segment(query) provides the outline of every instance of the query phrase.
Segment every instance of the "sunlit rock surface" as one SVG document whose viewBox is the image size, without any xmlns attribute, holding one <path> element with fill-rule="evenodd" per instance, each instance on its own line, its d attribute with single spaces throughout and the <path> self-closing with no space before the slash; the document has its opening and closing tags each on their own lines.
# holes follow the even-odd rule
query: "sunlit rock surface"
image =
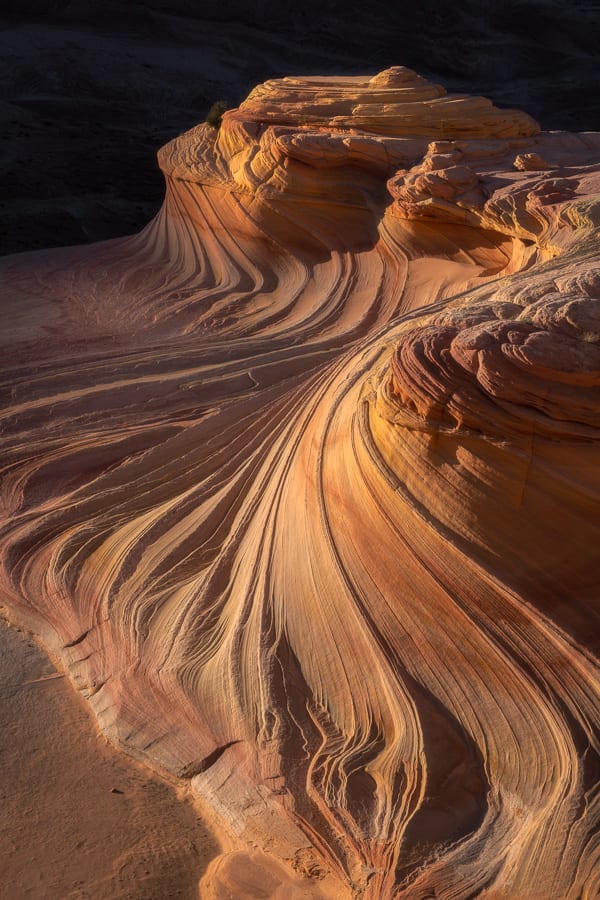
<svg viewBox="0 0 600 900">
<path fill-rule="evenodd" d="M 58 654 L 112 740 L 130 754 L 189 781 L 211 813 L 224 850 L 200 883 L 201 897 L 370 898 L 595 898 L 600 890 L 598 826 L 598 600 L 600 384 L 599 134 L 542 133 L 528 115 L 446 92 L 400 66 L 370 78 L 288 78 L 258 86 L 240 108 L 226 113 L 220 131 L 201 125 L 162 148 L 159 158 L 168 185 L 161 214 L 138 235 L 97 245 L 11 257 L 3 261 L 2 588 L 6 604 Z"/>
</svg>

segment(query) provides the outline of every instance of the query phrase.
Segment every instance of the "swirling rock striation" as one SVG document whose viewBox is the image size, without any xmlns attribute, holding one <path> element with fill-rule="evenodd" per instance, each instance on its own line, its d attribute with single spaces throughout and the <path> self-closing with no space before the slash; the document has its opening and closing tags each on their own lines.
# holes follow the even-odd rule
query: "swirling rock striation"
<svg viewBox="0 0 600 900">
<path fill-rule="evenodd" d="M 159 154 L 168 187 L 162 212 L 139 235 L 82 248 L 8 258 L 3 264 L 5 322 L 2 558 L 5 601 L 61 658 L 107 734 L 127 752 L 188 781 L 213 816 L 224 850 L 200 885 L 203 898 L 274 896 L 390 898 L 589 898 L 600 891 L 598 827 L 598 594 L 600 386 L 599 135 L 543 134 L 525 113 L 497 109 L 483 99 L 451 95 L 399 66 L 371 78 L 287 78 L 262 85 L 215 130 L 204 124 L 169 143 Z"/>
</svg>

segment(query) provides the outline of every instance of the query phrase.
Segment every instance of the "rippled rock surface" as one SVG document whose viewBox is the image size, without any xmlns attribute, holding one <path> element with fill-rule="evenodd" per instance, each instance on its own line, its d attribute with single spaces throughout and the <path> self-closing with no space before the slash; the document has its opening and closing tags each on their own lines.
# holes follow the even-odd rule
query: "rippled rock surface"
<svg viewBox="0 0 600 900">
<path fill-rule="evenodd" d="M 531 117 L 431 85 L 399 66 L 371 78 L 288 78 L 263 84 L 215 130 L 205 123 L 169 143 L 158 156 L 167 184 L 163 211 L 138 235 L 91 246 L 10 257 L 3 261 L 2 592 L 12 615 L 32 628 L 61 659 L 109 737 L 126 752 L 189 782 L 212 818 L 224 850 L 200 884 L 201 897 L 426 898 L 594 898 L 600 891 L 598 765 L 598 600 L 600 384 L 599 134 L 541 133 Z"/>
</svg>

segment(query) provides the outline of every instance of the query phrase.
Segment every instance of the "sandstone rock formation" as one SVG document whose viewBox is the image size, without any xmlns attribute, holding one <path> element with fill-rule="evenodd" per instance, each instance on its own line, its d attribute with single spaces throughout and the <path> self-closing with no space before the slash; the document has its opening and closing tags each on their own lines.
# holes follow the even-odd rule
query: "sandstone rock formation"
<svg viewBox="0 0 600 900">
<path fill-rule="evenodd" d="M 159 155 L 167 186 L 162 212 L 138 235 L 93 246 L 6 258 L 2 267 L 4 330 L 2 589 L 12 610 L 60 657 L 106 733 L 127 752 L 187 780 L 212 814 L 224 850 L 201 884 L 201 897 L 592 899 L 600 889 L 598 829 L 598 605 L 600 344 L 598 239 L 600 220 L 600 134 L 541 133 L 530 116 L 445 91 L 399 66 L 371 78 L 289 78 L 263 84 L 215 130 L 203 124 L 168 144 Z"/>
</svg>

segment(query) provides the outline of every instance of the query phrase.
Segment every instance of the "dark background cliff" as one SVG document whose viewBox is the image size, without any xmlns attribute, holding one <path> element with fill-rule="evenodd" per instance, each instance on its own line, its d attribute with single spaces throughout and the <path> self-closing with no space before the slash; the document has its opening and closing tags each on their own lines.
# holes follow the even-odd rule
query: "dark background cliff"
<svg viewBox="0 0 600 900">
<path fill-rule="evenodd" d="M 359 4 L 337 0 L 310 0 L 293 4 L 231 0 L 215 3 L 149 0 L 135 3 L 4 0 L 0 17 L 0 254 L 91 241 L 133 232 L 147 222 L 160 206 L 164 186 L 155 159 L 156 150 L 173 136 L 203 120 L 213 100 L 222 99 L 235 106 L 255 83 L 280 74 L 375 72 L 390 65 L 405 64 L 455 90 L 487 95 L 500 105 L 517 106 L 530 112 L 545 129 L 600 130 L 600 3 L 535 0 L 394 3 L 377 0 Z"/>
</svg>

